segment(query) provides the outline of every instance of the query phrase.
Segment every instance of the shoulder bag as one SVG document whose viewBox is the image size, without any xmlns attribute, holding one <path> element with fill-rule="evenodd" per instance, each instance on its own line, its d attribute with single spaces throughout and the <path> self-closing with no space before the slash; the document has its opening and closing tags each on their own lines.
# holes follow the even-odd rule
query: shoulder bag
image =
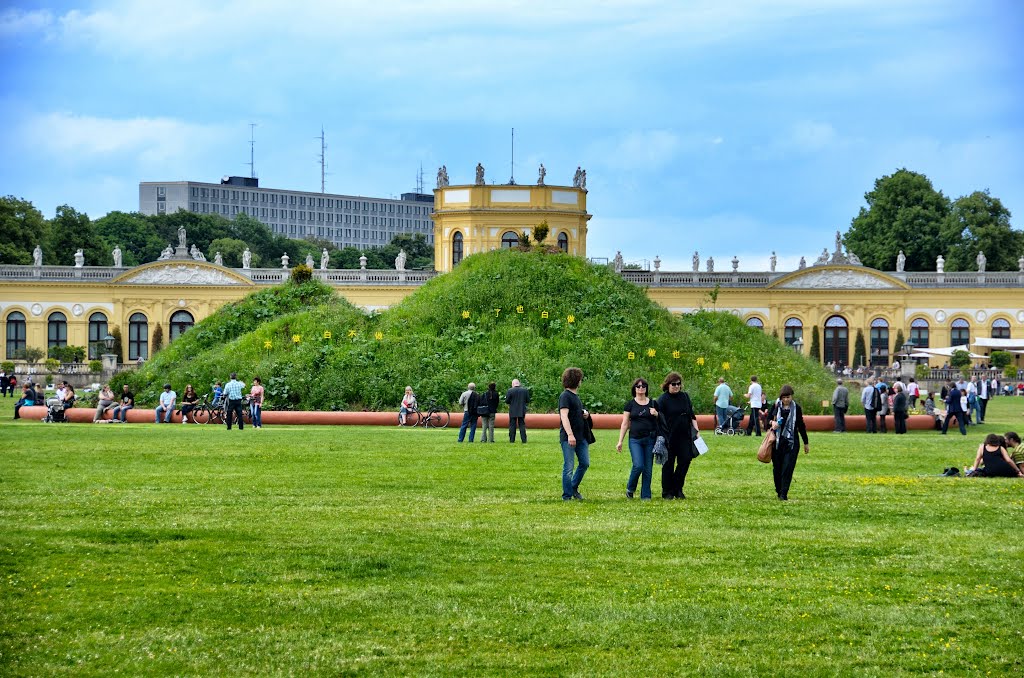
<svg viewBox="0 0 1024 678">
<path fill-rule="evenodd" d="M 758 450 L 757 457 L 758 461 L 765 463 L 770 463 L 772 460 L 772 455 L 776 440 L 776 435 L 774 430 L 769 430 L 761 444 Z"/>
</svg>

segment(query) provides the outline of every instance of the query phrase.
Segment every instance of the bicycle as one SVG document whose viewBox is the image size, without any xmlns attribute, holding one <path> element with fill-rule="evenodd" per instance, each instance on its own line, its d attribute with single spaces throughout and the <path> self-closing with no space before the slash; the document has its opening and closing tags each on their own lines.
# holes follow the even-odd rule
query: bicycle
<svg viewBox="0 0 1024 678">
<path fill-rule="evenodd" d="M 450 421 L 450 414 L 448 410 L 438 405 L 435 399 L 428 400 L 426 411 L 417 412 L 419 419 L 418 425 L 422 425 L 425 428 L 446 428 Z"/>
<path fill-rule="evenodd" d="M 222 403 L 209 403 L 209 395 L 204 395 L 201 401 L 192 412 L 192 421 L 201 424 L 206 424 L 211 422 L 219 424 L 225 422 L 225 411 Z"/>
</svg>

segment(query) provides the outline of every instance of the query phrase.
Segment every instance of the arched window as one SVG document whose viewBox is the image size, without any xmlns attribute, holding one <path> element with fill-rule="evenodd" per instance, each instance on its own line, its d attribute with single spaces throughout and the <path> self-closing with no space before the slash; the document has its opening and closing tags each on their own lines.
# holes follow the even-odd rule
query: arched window
<svg viewBox="0 0 1024 678">
<path fill-rule="evenodd" d="M 803 329 L 801 320 L 792 316 L 785 321 L 784 342 L 788 347 L 794 344 L 798 339 L 802 340 Z"/>
<path fill-rule="evenodd" d="M 456 232 L 453 237 L 452 244 L 452 265 L 454 266 L 461 262 L 463 255 L 463 237 L 461 232 Z"/>
<path fill-rule="evenodd" d="M 910 342 L 917 348 L 929 348 L 929 324 L 925 319 L 917 318 L 912 321 L 910 332 Z"/>
<path fill-rule="evenodd" d="M 148 359 L 148 321 L 145 315 L 141 313 L 134 313 L 129 319 L 129 351 L 128 356 L 129 360 L 136 360 L 140 358 Z"/>
<path fill-rule="evenodd" d="M 992 338 L 1009 339 L 1011 338 L 1010 325 L 1008 321 L 1004 319 L 996 319 L 992 324 Z"/>
<path fill-rule="evenodd" d="M 565 232 L 561 232 L 558 237 L 557 242 L 559 248 L 564 252 L 568 252 L 569 244 L 568 236 Z"/>
<path fill-rule="evenodd" d="M 179 310 L 173 314 L 170 319 L 170 336 L 169 340 L 173 341 L 182 334 L 194 326 L 194 318 L 191 313 L 183 310 Z"/>
<path fill-rule="evenodd" d="M 67 323 L 66 316 L 60 312 L 54 312 L 49 315 L 48 320 L 48 348 L 67 346 Z"/>
<path fill-rule="evenodd" d="M 90 315 L 89 320 L 88 356 L 90 360 L 99 359 L 101 354 L 107 351 L 102 339 L 106 336 L 108 331 L 107 318 L 105 314 L 97 312 Z"/>
<path fill-rule="evenodd" d="M 873 366 L 887 366 L 889 363 L 889 329 L 887 321 L 881 318 L 876 318 L 871 322 L 870 339 L 870 364 Z"/>
<path fill-rule="evenodd" d="M 824 363 L 834 362 L 838 364 L 847 365 L 849 358 L 848 354 L 849 332 L 847 320 L 840 316 L 832 316 L 825 322 L 824 337 Z"/>
<path fill-rule="evenodd" d="M 519 235 L 513 231 L 508 231 L 502 234 L 501 245 L 502 248 L 511 248 L 519 246 Z"/>
<path fill-rule="evenodd" d="M 969 344 L 969 337 L 970 327 L 968 321 L 961 318 L 953 320 L 951 327 L 951 346 L 965 346 Z"/>
<path fill-rule="evenodd" d="M 746 320 L 746 325 L 750 327 L 755 328 L 762 331 L 764 330 L 764 324 L 762 320 L 757 317 L 751 317 Z"/>
<path fill-rule="evenodd" d="M 15 311 L 8 314 L 6 322 L 6 360 L 13 360 L 18 358 L 18 352 L 26 350 L 26 327 L 25 316 L 21 312 Z"/>
</svg>

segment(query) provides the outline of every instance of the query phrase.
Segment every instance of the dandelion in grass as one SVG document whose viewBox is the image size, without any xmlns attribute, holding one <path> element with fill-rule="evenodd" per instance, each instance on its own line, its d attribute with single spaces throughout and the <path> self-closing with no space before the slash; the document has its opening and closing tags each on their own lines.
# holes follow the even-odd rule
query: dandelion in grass
<svg viewBox="0 0 1024 678">
<path fill-rule="evenodd" d="M 575 316 L 571 314 L 567 316 L 567 323 L 571 323 L 570 324 L 575 322 Z"/>
<path fill-rule="evenodd" d="M 463 310 L 460 316 L 464 319 L 469 319 L 470 317 L 470 312 L 467 310 Z"/>
<path fill-rule="evenodd" d="M 727 361 L 722 363 L 722 369 L 728 371 L 730 368 L 730 363 Z"/>
<path fill-rule="evenodd" d="M 377 331 L 374 336 L 375 336 L 375 339 L 379 341 L 383 339 L 384 336 L 382 331 Z"/>
<path fill-rule="evenodd" d="M 656 357 L 656 350 L 654 349 L 649 348 L 646 353 L 647 357 L 652 358 Z"/>
<path fill-rule="evenodd" d="M 293 334 L 292 339 L 293 343 L 297 344 L 301 343 L 301 335 L 299 334 Z"/>
<path fill-rule="evenodd" d="M 702 357 L 698 357 L 696 360 L 696 364 L 699 366 L 703 366 L 705 363 L 705 359 Z"/>
</svg>

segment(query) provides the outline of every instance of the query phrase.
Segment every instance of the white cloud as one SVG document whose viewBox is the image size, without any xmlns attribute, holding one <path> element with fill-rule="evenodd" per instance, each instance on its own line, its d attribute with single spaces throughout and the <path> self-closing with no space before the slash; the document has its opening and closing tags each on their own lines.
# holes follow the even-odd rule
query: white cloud
<svg viewBox="0 0 1024 678">
<path fill-rule="evenodd" d="M 30 36 L 37 33 L 47 33 L 54 23 L 54 15 L 48 10 L 39 10 L 27 11 L 17 8 L 10 8 L 0 12 L 0 39 L 8 40 L 15 39 L 20 36 Z"/>
</svg>

